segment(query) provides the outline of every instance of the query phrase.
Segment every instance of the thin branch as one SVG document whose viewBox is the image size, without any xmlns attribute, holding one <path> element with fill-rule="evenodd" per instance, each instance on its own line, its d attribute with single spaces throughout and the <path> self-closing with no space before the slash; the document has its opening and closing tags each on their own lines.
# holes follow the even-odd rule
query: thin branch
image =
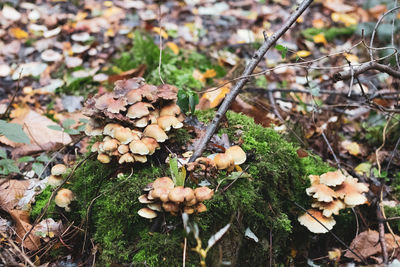
<svg viewBox="0 0 400 267">
<path fill-rule="evenodd" d="M 207 144 L 215 132 L 221 120 L 227 111 L 229 107 L 240 91 L 249 79 L 248 75 L 251 75 L 256 67 L 262 59 L 266 53 L 275 43 L 294 23 L 297 19 L 311 4 L 314 0 L 304 0 L 296 10 L 282 26 L 278 31 L 264 41 L 263 45 L 257 50 L 248 64 L 245 69 L 242 76 L 247 77 L 238 81 L 230 92 L 225 98 L 212 121 L 209 125 L 205 134 L 202 138 L 197 146 L 193 155 L 190 159 L 190 162 L 192 162 L 202 154 L 205 149 Z"/>
<path fill-rule="evenodd" d="M 332 78 L 333 82 L 337 82 L 342 80 L 346 80 L 352 77 L 353 76 L 357 76 L 369 70 L 377 70 L 388 74 L 393 77 L 398 78 L 400 78 L 400 71 L 396 71 L 396 70 L 386 65 L 381 64 L 374 61 L 369 61 L 371 62 L 365 63 L 356 68 L 354 68 L 353 72 L 351 71 L 352 70 L 339 72 L 334 74 Z"/>
</svg>

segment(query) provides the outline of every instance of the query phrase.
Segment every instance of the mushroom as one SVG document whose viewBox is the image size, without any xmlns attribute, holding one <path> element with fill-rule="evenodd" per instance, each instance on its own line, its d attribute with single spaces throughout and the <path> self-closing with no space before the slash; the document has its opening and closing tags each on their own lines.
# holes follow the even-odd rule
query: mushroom
<svg viewBox="0 0 400 267">
<path fill-rule="evenodd" d="M 74 195 L 72 191 L 68 189 L 63 188 L 58 191 L 56 197 L 55 196 L 55 201 L 56 205 L 60 207 L 65 208 L 66 211 L 70 211 L 69 205 L 74 199 Z"/>
<path fill-rule="evenodd" d="M 339 198 L 343 199 L 345 204 L 351 207 L 359 205 L 361 205 L 367 202 L 367 198 L 363 195 L 364 192 L 368 192 L 368 185 L 363 183 L 358 183 L 358 179 L 350 176 L 347 176 L 342 184 L 336 189 L 336 193 Z"/>
<path fill-rule="evenodd" d="M 157 140 L 157 142 L 163 142 L 167 140 L 168 138 L 168 137 L 161 127 L 160 127 L 156 124 L 151 124 L 147 126 L 144 131 L 143 134 L 148 137 L 151 137 Z"/>
<path fill-rule="evenodd" d="M 226 169 L 230 170 L 234 165 L 234 161 L 232 157 L 229 155 L 224 153 L 220 153 L 216 155 L 213 160 L 215 164 L 218 169 Z"/>
<path fill-rule="evenodd" d="M 135 154 L 144 155 L 148 155 L 150 153 L 149 149 L 146 145 L 145 143 L 140 140 L 135 140 L 129 143 L 129 145 L 130 151 Z"/>
<path fill-rule="evenodd" d="M 170 189 L 170 190 L 174 188 L 174 183 L 172 179 L 168 177 L 160 177 L 162 178 L 157 178 L 153 183 L 152 185 L 154 189 L 155 188 L 164 187 Z"/>
<path fill-rule="evenodd" d="M 338 170 L 333 172 L 328 172 L 323 174 L 319 177 L 320 181 L 320 183 L 324 184 L 328 186 L 334 186 L 332 187 L 339 185 L 343 183 L 345 179 L 345 176 L 340 172 L 342 171 Z"/>
<path fill-rule="evenodd" d="M 118 163 L 120 164 L 127 163 L 131 163 L 135 162 L 134 157 L 129 153 L 125 153 L 127 154 L 123 154 L 119 159 Z"/>
<path fill-rule="evenodd" d="M 67 170 L 67 167 L 63 164 L 57 164 L 53 166 L 51 170 L 51 174 L 55 176 L 59 176 L 65 174 Z"/>
<path fill-rule="evenodd" d="M 170 200 L 169 195 L 171 189 L 170 189 L 166 187 L 158 187 L 160 188 L 156 188 L 150 192 L 151 199 L 152 198 L 156 199 L 159 198 L 162 202 L 166 202 Z"/>
<path fill-rule="evenodd" d="M 142 101 L 142 93 L 140 89 L 133 89 L 129 91 L 125 96 L 127 99 L 127 103 L 131 105 L 136 103 Z"/>
<path fill-rule="evenodd" d="M 120 154 L 124 154 L 128 152 L 129 152 L 129 146 L 125 144 L 121 145 L 119 145 L 117 149 Z"/>
<path fill-rule="evenodd" d="M 241 147 L 236 145 L 236 146 L 229 147 L 225 152 L 225 154 L 229 155 L 234 161 L 235 164 L 238 165 L 243 164 L 246 160 L 246 154 Z"/>
<path fill-rule="evenodd" d="M 211 199 L 214 194 L 214 191 L 207 187 L 199 187 L 194 190 L 194 193 L 197 201 L 200 202 Z"/>
<path fill-rule="evenodd" d="M 194 211 L 194 207 L 190 206 L 186 206 L 184 207 L 184 211 L 186 214 L 190 214 L 189 215 L 194 213 L 195 209 Z"/>
<path fill-rule="evenodd" d="M 135 124 L 133 125 L 139 128 L 143 128 L 147 126 L 149 121 L 149 116 L 145 116 L 137 120 L 135 120 L 133 124 Z"/>
<path fill-rule="evenodd" d="M 95 127 L 89 123 L 87 123 L 85 127 L 85 134 L 88 136 L 99 136 L 103 134 L 103 128 L 99 127 Z"/>
<path fill-rule="evenodd" d="M 170 131 L 170 130 L 172 126 L 175 130 L 176 129 L 183 127 L 183 125 L 176 117 L 172 116 L 162 116 L 157 119 L 157 124 L 165 131 Z"/>
<path fill-rule="evenodd" d="M 154 109 L 153 105 L 150 104 L 145 102 L 138 102 L 129 107 L 126 116 L 132 119 L 141 118 L 150 114 L 149 108 Z"/>
<path fill-rule="evenodd" d="M 60 176 L 51 175 L 47 177 L 47 184 L 51 186 L 51 187 L 55 187 L 60 186 L 63 182 L 63 178 Z"/>
<path fill-rule="evenodd" d="M 159 203 L 149 203 L 151 204 L 147 204 L 147 207 L 155 211 L 157 211 L 161 212 L 162 208 L 161 210 L 161 204 Z"/>
<path fill-rule="evenodd" d="M 299 223 L 304 226 L 308 228 L 309 231 L 315 233 L 325 233 L 329 231 L 327 229 L 331 230 L 336 223 L 336 222 L 333 217 L 327 217 L 323 216 L 322 212 L 317 210 L 311 209 L 309 209 L 306 213 L 299 217 L 298 218 Z M 327 228 L 325 228 L 318 222 L 320 222 Z M 307 213 L 310 213 L 313 217 L 312 217 Z M 317 220 L 313 218 L 314 216 Z"/>
<path fill-rule="evenodd" d="M 110 156 L 107 156 L 109 155 L 103 153 L 99 153 L 97 157 L 97 160 L 101 162 L 101 163 L 105 163 L 106 164 L 110 162 L 111 160 Z"/>
<path fill-rule="evenodd" d="M 188 187 L 184 188 L 184 199 L 186 203 L 190 203 L 194 201 L 192 200 L 196 200 L 194 190 L 191 188 Z"/>
<path fill-rule="evenodd" d="M 147 219 L 152 219 L 157 217 L 157 213 L 153 210 L 149 208 L 143 208 L 138 211 L 139 216 L 143 217 Z"/>
<path fill-rule="evenodd" d="M 149 155 L 152 155 L 155 151 L 155 150 L 160 148 L 160 147 L 158 143 L 154 138 L 149 137 L 145 137 L 140 140 L 146 145 L 149 150 Z"/>
<path fill-rule="evenodd" d="M 313 185 L 314 184 L 319 184 L 320 182 L 320 176 L 318 175 L 309 175 L 309 179 L 311 184 Z"/>
<path fill-rule="evenodd" d="M 114 131 L 118 128 L 122 128 L 122 126 L 116 123 L 109 123 L 104 127 L 103 132 L 103 134 L 106 135 L 110 136 L 114 138 Z"/>
<path fill-rule="evenodd" d="M 324 202 L 332 202 L 334 198 L 338 197 L 337 196 L 336 192 L 327 186 L 323 184 L 313 184 L 312 186 L 306 189 L 306 191 L 307 195 L 312 196 L 315 198 L 319 201 Z"/>
<path fill-rule="evenodd" d="M 202 203 L 197 203 L 199 204 L 195 205 L 195 207 L 194 207 L 197 213 L 201 213 L 207 211 L 207 207 Z"/>
<path fill-rule="evenodd" d="M 183 186 L 176 186 L 178 187 L 174 187 L 169 193 L 168 197 L 170 201 L 177 203 L 182 203 L 185 199 L 185 190 Z"/>
<path fill-rule="evenodd" d="M 179 107 L 176 103 L 172 103 L 170 104 L 165 106 L 161 108 L 160 112 L 160 116 L 175 116 L 180 114 L 181 112 L 180 108 Z"/>
<path fill-rule="evenodd" d="M 314 208 L 318 208 L 323 211 L 323 215 L 327 217 L 331 217 L 332 215 L 333 214 L 338 215 L 340 210 L 344 209 L 345 207 L 345 205 L 342 200 L 334 200 L 331 202 L 318 202 L 312 203 L 312 207 Z"/>
<path fill-rule="evenodd" d="M 96 142 L 92 145 L 91 149 L 91 152 L 98 152 L 99 150 L 100 142 Z"/>
<path fill-rule="evenodd" d="M 153 201 L 152 201 L 147 198 L 147 194 L 144 194 L 140 196 L 139 195 L 138 199 L 140 203 L 146 204 L 153 203 Z"/>
<path fill-rule="evenodd" d="M 177 203 L 171 202 L 165 202 L 162 204 L 162 208 L 167 212 L 175 213 L 179 212 L 179 205 Z"/>
<path fill-rule="evenodd" d="M 123 144 L 128 144 L 134 140 L 135 138 L 135 134 L 128 128 L 120 127 L 114 130 L 114 137 Z"/>
<path fill-rule="evenodd" d="M 116 139 L 112 139 L 105 141 L 102 145 L 102 150 L 105 152 L 109 153 L 113 152 L 118 149 L 119 141 Z"/>
<path fill-rule="evenodd" d="M 141 155 L 135 154 L 133 156 L 135 160 L 136 161 L 142 163 L 148 162 L 147 161 L 147 157 L 145 155 Z"/>
</svg>

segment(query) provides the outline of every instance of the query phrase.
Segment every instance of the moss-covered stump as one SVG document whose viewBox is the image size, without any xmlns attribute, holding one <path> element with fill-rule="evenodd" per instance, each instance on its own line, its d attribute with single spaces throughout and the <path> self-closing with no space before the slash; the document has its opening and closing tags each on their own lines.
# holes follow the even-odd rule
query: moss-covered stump
<svg viewBox="0 0 400 267">
<path fill-rule="evenodd" d="M 207 258 L 207 266 L 218 266 L 229 261 L 232 266 L 263 266 L 268 265 L 272 254 L 274 263 L 285 263 L 290 252 L 290 240 L 294 227 L 300 228 L 296 218 L 303 212 L 296 207 L 295 202 L 308 208 L 310 204 L 310 200 L 305 193 L 305 189 L 309 184 L 307 176 L 311 174 L 321 174 L 331 169 L 318 158 L 311 156 L 299 158 L 294 147 L 273 130 L 254 123 L 253 119 L 237 113 L 227 112 L 227 122 L 219 132 L 228 134 L 230 141 L 240 143 L 249 157 L 243 167 L 250 174 L 252 178 L 239 178 L 231 186 L 227 187 L 231 181 L 222 184 L 211 200 L 205 202 L 207 212 L 189 217 L 199 225 L 203 246 L 206 246 L 208 238 L 230 222 L 231 228 L 209 252 Z M 70 214 L 71 219 L 84 221 L 86 234 L 98 244 L 100 256 L 99 267 L 115 263 L 125 263 L 137 266 L 181 266 L 183 249 L 184 234 L 181 217 L 165 214 L 150 221 L 140 217 L 136 212 L 144 206 L 138 201 L 142 188 L 159 176 L 169 176 L 168 167 L 161 163 L 163 159 L 154 159 L 148 163 L 121 170 L 118 164 L 101 164 L 95 160 L 89 161 L 77 169 L 69 187 L 77 196 L 77 203 Z M 199 266 L 199 256 L 190 250 L 197 245 L 193 237 L 188 235 L 186 266 Z M 257 236 L 258 242 L 244 236 L 247 227 Z M 203 121 L 212 117 L 211 112 L 202 112 L 197 114 Z"/>
</svg>

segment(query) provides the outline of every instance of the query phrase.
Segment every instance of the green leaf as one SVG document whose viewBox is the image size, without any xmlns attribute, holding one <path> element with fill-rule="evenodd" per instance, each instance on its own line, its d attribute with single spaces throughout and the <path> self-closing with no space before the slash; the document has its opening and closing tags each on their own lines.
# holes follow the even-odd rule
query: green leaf
<svg viewBox="0 0 400 267">
<path fill-rule="evenodd" d="M 36 162 L 32 164 L 32 170 L 39 176 L 43 173 L 44 167 L 44 165 L 42 163 Z"/>
<path fill-rule="evenodd" d="M 30 139 L 29 138 L 23 130 L 22 126 L 18 124 L 14 123 L 9 123 L 3 120 L 0 120 L 0 135 L 3 135 L 8 139 L 14 142 L 21 143 L 29 144 L 30 143 Z"/>
<path fill-rule="evenodd" d="M 178 186 L 183 186 L 184 184 L 185 179 L 186 175 L 186 171 L 185 168 L 181 168 L 181 172 L 180 170 L 179 172 L 178 161 L 176 156 L 170 156 L 169 159 L 170 170 L 172 179 L 173 180 L 175 185 Z"/>
<path fill-rule="evenodd" d="M 185 91 L 186 90 L 181 89 L 178 91 L 177 98 L 177 103 L 181 110 L 185 113 L 189 112 L 189 99 Z"/>
<path fill-rule="evenodd" d="M 16 165 L 14 161 L 15 160 L 9 159 L 1 159 L 0 162 L 0 166 L 3 168 L 2 173 L 6 175 L 10 173 L 20 173 L 19 169 Z"/>
<path fill-rule="evenodd" d="M 62 124 L 63 128 L 69 128 L 76 123 L 75 120 L 71 119 L 67 119 L 63 121 Z"/>
<path fill-rule="evenodd" d="M 50 161 L 50 159 L 46 154 L 42 154 L 36 158 L 37 161 L 46 163 Z"/>
<path fill-rule="evenodd" d="M 48 125 L 47 127 L 50 129 L 58 131 L 63 131 L 63 128 L 58 125 Z"/>
<path fill-rule="evenodd" d="M 288 48 L 284 46 L 278 44 L 278 45 L 275 46 L 276 49 L 281 52 L 281 56 L 283 60 L 286 56 L 288 51 Z"/>
<path fill-rule="evenodd" d="M 84 118 L 80 118 L 79 121 L 80 122 L 86 124 L 90 121 L 89 120 Z"/>
<path fill-rule="evenodd" d="M 81 132 L 77 131 L 79 130 L 67 128 L 63 130 L 65 131 L 65 133 L 72 135 L 77 135 Z"/>
<path fill-rule="evenodd" d="M 5 149 L 4 148 L 0 148 L 0 158 L 7 158 L 7 153 Z"/>
<path fill-rule="evenodd" d="M 18 159 L 19 164 L 20 163 L 26 162 L 30 162 L 36 160 L 31 156 L 25 156 Z"/>
</svg>

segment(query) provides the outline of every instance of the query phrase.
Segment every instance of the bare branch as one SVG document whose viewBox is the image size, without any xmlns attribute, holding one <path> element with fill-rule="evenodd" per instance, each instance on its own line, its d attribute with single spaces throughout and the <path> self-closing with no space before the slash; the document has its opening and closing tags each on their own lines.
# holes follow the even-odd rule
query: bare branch
<svg viewBox="0 0 400 267">
<path fill-rule="evenodd" d="M 400 71 L 396 71 L 396 70 L 386 65 L 381 64 L 374 61 L 370 61 L 370 62 L 362 64 L 362 65 L 358 67 L 353 69 L 353 70 L 339 72 L 334 74 L 332 78 L 333 82 L 337 82 L 342 80 L 346 80 L 350 78 L 354 75 L 355 76 L 357 76 L 369 70 L 377 70 L 388 74 L 393 77 L 398 78 L 400 78 Z"/>
</svg>

